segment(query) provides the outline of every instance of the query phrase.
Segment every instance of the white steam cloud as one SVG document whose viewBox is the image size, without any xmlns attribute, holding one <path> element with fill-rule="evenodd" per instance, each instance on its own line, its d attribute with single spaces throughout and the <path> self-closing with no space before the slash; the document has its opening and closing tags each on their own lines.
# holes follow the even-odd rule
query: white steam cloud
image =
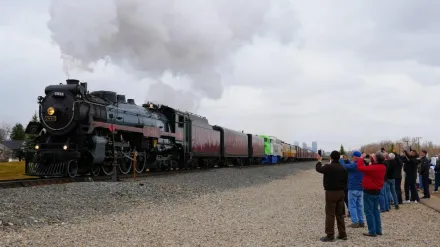
<svg viewBox="0 0 440 247">
<path fill-rule="evenodd" d="M 286 0 L 126 0 L 53 0 L 50 10 L 51 19 L 48 23 L 48 27 L 52 33 L 52 39 L 59 45 L 66 69 L 72 66 L 93 72 L 93 66 L 100 60 L 104 59 L 125 69 L 140 79 L 148 77 L 158 80 L 149 88 L 147 100 L 153 98 L 166 104 L 179 104 L 189 110 L 195 110 L 200 102 L 200 97 L 208 97 L 212 99 L 219 99 L 223 91 L 222 78 L 219 72 L 220 67 L 228 62 L 231 54 L 241 46 L 248 42 L 256 35 L 273 37 L 283 43 L 289 43 L 294 36 L 297 24 Z M 183 92 L 175 90 L 170 86 L 159 81 L 165 72 L 169 72 L 176 76 L 185 76 L 192 80 L 191 91 Z M 183 99 L 177 101 L 178 96 Z"/>
</svg>

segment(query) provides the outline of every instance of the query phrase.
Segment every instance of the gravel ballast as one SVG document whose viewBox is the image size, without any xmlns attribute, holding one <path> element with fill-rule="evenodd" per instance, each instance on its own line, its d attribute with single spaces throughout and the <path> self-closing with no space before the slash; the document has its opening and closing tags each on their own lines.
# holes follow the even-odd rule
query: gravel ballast
<svg viewBox="0 0 440 247">
<path fill-rule="evenodd" d="M 381 214 L 382 218 L 384 235 L 375 239 L 362 236 L 366 228 L 353 229 L 347 228 L 349 240 L 345 241 L 340 240 L 335 243 L 320 243 L 319 238 L 324 235 L 324 194 L 322 186 L 322 176 L 313 170 L 303 171 L 307 168 L 314 168 L 314 163 L 308 163 L 241 169 L 220 169 L 199 173 L 180 174 L 166 177 L 156 177 L 136 182 L 118 183 L 82 183 L 2 190 L 0 201 L 0 218 L 6 226 L 0 227 L 0 246 L 216 246 L 326 246 L 330 245 L 347 246 L 440 246 L 440 239 L 437 234 L 440 230 L 440 214 L 420 204 L 401 205 L 401 209 Z"/>
</svg>

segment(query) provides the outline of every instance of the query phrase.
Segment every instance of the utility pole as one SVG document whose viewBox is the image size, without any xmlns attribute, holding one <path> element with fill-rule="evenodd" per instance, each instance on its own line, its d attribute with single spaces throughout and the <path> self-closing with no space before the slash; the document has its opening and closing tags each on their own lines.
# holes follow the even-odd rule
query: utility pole
<svg viewBox="0 0 440 247">
<path fill-rule="evenodd" d="M 423 137 L 415 137 L 416 141 L 417 139 L 418 147 L 418 151 L 420 154 L 420 139 Z"/>
<path fill-rule="evenodd" d="M 404 147 L 408 148 L 409 146 L 409 140 L 408 139 L 404 139 L 401 141 L 406 142 L 406 146 Z"/>
<path fill-rule="evenodd" d="M 398 145 L 398 152 L 400 155 L 401 151 L 401 144 L 403 144 L 399 142 L 395 143 Z"/>
</svg>

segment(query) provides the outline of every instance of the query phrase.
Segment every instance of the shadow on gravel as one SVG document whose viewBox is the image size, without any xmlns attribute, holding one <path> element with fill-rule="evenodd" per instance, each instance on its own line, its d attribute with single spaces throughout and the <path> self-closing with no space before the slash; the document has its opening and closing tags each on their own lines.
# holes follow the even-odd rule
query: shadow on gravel
<svg viewBox="0 0 440 247">
<path fill-rule="evenodd" d="M 214 169 L 203 172 L 176 174 L 169 176 L 160 176 L 117 183 L 107 182 L 88 182 L 23 188 L 5 189 L 1 190 L 0 205 L 0 230 L 15 229 L 23 227 L 48 224 L 66 224 L 85 219 L 92 219 L 98 217 L 107 217 L 113 214 L 127 210 L 141 204 L 169 204 L 198 197 L 205 194 L 218 192 L 253 186 L 262 185 L 277 179 L 282 179 L 303 170 L 314 169 L 315 162 L 296 163 L 246 168 L 232 168 Z"/>
</svg>

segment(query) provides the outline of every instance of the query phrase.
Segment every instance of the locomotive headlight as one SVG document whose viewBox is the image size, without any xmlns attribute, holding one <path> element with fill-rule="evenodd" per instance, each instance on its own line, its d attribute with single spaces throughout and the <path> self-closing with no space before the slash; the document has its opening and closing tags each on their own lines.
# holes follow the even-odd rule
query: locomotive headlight
<svg viewBox="0 0 440 247">
<path fill-rule="evenodd" d="M 64 150 L 67 150 L 68 148 L 67 144 L 66 146 L 65 144 L 63 147 Z"/>
<path fill-rule="evenodd" d="M 36 145 L 35 148 L 37 151 L 39 149 L 39 145 Z"/>
<path fill-rule="evenodd" d="M 54 115 L 55 111 L 56 110 L 52 107 L 49 107 L 47 110 L 47 114 L 50 116 Z"/>
</svg>

